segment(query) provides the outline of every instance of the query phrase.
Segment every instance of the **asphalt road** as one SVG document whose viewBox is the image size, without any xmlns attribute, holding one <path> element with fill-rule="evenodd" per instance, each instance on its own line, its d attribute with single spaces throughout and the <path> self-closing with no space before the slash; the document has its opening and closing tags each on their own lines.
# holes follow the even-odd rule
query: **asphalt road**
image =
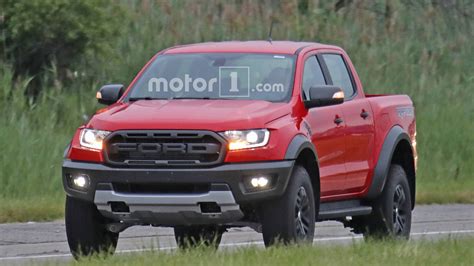
<svg viewBox="0 0 474 266">
<path fill-rule="evenodd" d="M 71 260 L 65 234 L 65 227 L 62 221 L 43 223 L 30 223 L 0 224 L 0 264 L 20 264 L 49 261 L 64 261 Z M 467 205 L 458 204 L 454 205 L 431 205 L 417 206 L 414 212 L 411 239 L 436 239 L 450 237 L 474 237 L 474 205 Z M 132 227 L 121 233 L 117 251 L 119 253 L 137 252 L 149 249 L 172 250 L 176 247 L 172 229 L 168 228 L 138 227 Z M 343 227 L 341 223 L 333 222 L 317 223 L 314 241 L 316 245 L 325 244 L 349 244 L 355 241 L 361 241 L 362 236 L 351 233 L 349 229 Z M 261 235 L 248 228 L 237 228 L 225 233 L 220 248 L 232 248 L 252 245 L 263 246 Z"/>
</svg>

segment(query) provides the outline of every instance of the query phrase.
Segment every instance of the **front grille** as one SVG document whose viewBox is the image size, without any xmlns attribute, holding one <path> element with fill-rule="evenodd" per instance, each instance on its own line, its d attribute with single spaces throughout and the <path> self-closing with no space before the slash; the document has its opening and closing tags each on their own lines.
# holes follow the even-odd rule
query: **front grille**
<svg viewBox="0 0 474 266">
<path fill-rule="evenodd" d="M 205 166 L 214 165 L 222 162 L 224 158 L 225 148 L 226 144 L 224 139 L 216 133 L 208 131 L 181 131 L 159 130 L 143 131 L 131 130 L 129 131 L 117 131 L 110 134 L 105 140 L 104 156 L 107 163 L 115 166 L 138 167 L 162 167 Z"/>
</svg>

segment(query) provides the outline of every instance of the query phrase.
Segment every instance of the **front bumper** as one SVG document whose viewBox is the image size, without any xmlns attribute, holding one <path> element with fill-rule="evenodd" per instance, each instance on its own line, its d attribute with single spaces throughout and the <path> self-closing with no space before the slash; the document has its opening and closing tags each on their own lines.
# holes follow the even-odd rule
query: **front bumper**
<svg viewBox="0 0 474 266">
<path fill-rule="evenodd" d="M 79 162 L 65 160 L 63 164 L 63 183 L 65 191 L 69 196 L 87 201 L 94 202 L 103 215 L 113 219 L 133 223 L 144 223 L 166 225 L 191 224 L 224 223 L 237 221 L 244 216 L 239 205 L 269 200 L 281 196 L 286 190 L 294 163 L 295 162 L 291 160 L 253 163 L 226 164 L 211 168 L 166 169 L 158 168 L 139 169 L 131 168 L 113 168 L 102 164 Z M 185 184 L 206 185 L 210 190 L 194 193 L 174 191 L 170 192 L 154 192 L 149 190 L 145 192 L 135 191 L 117 191 L 117 183 L 123 184 L 145 186 L 161 186 Z M 248 178 L 263 175 L 272 177 L 272 187 L 266 190 L 254 192 L 248 191 L 245 185 Z M 71 185 L 70 178 L 77 175 L 87 175 L 90 179 L 90 187 L 84 191 L 77 190 Z M 201 203 L 210 203 L 218 206 L 218 212 L 203 210 Z M 127 207 L 126 211 L 113 209 L 113 203 L 119 203 Z"/>
</svg>

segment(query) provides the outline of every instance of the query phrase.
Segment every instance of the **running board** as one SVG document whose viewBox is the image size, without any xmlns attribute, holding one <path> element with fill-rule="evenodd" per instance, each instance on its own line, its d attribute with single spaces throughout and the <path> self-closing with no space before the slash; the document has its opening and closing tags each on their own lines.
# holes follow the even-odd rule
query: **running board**
<svg viewBox="0 0 474 266">
<path fill-rule="evenodd" d="M 372 207 L 363 205 L 359 200 L 349 200 L 347 201 L 343 201 L 323 203 L 320 204 L 320 212 L 319 210 L 318 220 L 328 220 L 340 218 L 344 218 L 348 216 L 354 216 L 367 215 L 372 212 Z"/>
</svg>

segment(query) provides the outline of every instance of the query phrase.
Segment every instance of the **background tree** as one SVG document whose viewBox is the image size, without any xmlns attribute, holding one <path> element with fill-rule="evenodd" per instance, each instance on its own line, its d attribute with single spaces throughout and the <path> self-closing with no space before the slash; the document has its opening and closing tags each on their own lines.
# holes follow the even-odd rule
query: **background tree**
<svg viewBox="0 0 474 266">
<path fill-rule="evenodd" d="M 79 1 L 55 0 L 30 1 L 26 0 L 2 0 L 0 4 L 0 47 L 2 60 L 12 65 L 15 79 L 19 76 L 27 76 L 32 77 L 28 91 L 29 95 L 37 95 L 40 89 L 42 72 L 54 63 L 57 70 L 59 80 L 65 81 L 69 75 L 71 66 L 86 54 L 105 52 L 119 28 L 119 7 L 112 1 L 101 1 L 83 0 Z"/>
</svg>

